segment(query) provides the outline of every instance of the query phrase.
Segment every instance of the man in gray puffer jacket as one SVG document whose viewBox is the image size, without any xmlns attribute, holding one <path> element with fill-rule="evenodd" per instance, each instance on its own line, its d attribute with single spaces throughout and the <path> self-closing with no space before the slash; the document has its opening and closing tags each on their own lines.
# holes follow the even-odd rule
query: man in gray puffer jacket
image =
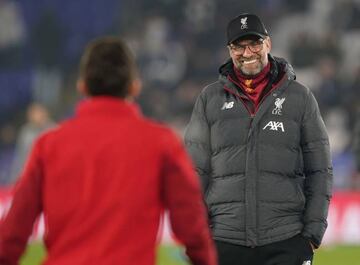
<svg viewBox="0 0 360 265">
<path fill-rule="evenodd" d="M 319 247 L 327 226 L 327 216 L 332 186 L 332 168 L 327 133 L 315 99 L 311 91 L 296 80 L 292 67 L 283 59 L 270 56 L 271 41 L 267 31 L 258 17 L 253 14 L 242 14 L 229 22 L 227 32 L 229 53 L 231 58 L 220 69 L 220 76 L 218 81 L 205 87 L 196 102 L 191 119 L 185 134 L 185 143 L 192 157 L 202 182 L 205 200 L 208 207 L 209 221 L 218 251 L 220 265 L 245 265 L 249 264 L 274 265 L 311 265 L 313 257 L 313 250 Z"/>
</svg>

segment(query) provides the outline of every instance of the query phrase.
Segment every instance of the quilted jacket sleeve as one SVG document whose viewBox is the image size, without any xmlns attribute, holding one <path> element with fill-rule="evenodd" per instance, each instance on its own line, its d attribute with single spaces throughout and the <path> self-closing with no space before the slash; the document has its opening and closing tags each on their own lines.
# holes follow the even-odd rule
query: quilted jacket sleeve
<svg viewBox="0 0 360 265">
<path fill-rule="evenodd" d="M 198 98 L 195 104 L 190 121 L 187 127 L 185 134 L 185 144 L 188 152 L 192 158 L 197 172 L 200 177 L 203 190 L 204 194 L 206 192 L 209 182 L 210 171 L 211 165 L 210 159 L 211 155 L 210 138 L 210 131 L 208 121 L 205 112 L 205 105 L 202 93 Z"/>
<path fill-rule="evenodd" d="M 305 185 L 304 189 L 306 198 L 306 206 L 304 214 L 304 228 L 301 234 L 307 238 L 317 247 L 320 245 L 327 226 L 327 219 L 328 209 L 332 191 L 332 166 L 330 154 L 329 140 L 323 120 L 322 120 L 318 105 L 312 93 L 308 91 L 304 115 L 302 125 L 301 144 L 303 156 L 305 177 Z"/>
</svg>

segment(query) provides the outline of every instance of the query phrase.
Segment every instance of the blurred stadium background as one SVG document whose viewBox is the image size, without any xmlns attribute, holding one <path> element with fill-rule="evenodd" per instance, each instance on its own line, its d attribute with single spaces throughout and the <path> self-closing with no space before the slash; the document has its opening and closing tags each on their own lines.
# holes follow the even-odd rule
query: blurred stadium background
<svg viewBox="0 0 360 265">
<path fill-rule="evenodd" d="M 75 90 L 78 61 L 85 44 L 90 40 L 101 35 L 116 35 L 126 39 L 136 55 L 144 85 L 143 93 L 139 101 L 143 111 L 147 116 L 170 125 L 181 135 L 189 119 L 195 98 L 204 86 L 216 80 L 218 67 L 228 57 L 225 45 L 225 30 L 227 21 L 241 12 L 254 12 L 263 18 L 272 38 L 273 46 L 272 55 L 284 57 L 292 63 L 299 79 L 312 89 L 319 103 L 330 137 L 334 167 L 334 196 L 329 215 L 329 228 L 324 239 L 324 243 L 316 260 L 316 265 L 360 265 L 360 175 L 356 166 L 357 155 L 354 149 L 355 123 L 359 120 L 360 96 L 360 0 L 143 0 L 0 0 L 0 218 L 10 204 L 11 188 L 16 179 L 34 139 L 44 130 L 73 115 L 74 103 L 79 99 Z M 180 250 L 173 247 L 169 232 L 165 231 L 163 247 L 159 251 L 159 264 L 183 264 Z M 35 243 L 31 248 L 23 264 L 37 264 L 43 253 L 41 245 Z M 41 226 L 34 237 L 41 235 Z"/>
</svg>

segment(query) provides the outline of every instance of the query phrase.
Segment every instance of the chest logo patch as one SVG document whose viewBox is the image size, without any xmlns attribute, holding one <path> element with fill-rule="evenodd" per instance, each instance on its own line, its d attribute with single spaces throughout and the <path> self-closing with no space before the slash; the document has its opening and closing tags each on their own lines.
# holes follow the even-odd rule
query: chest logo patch
<svg viewBox="0 0 360 265">
<path fill-rule="evenodd" d="M 222 106 L 221 110 L 229 109 L 233 108 L 234 104 L 234 102 L 232 101 L 230 102 L 224 102 L 223 106 Z"/>
<path fill-rule="evenodd" d="M 276 107 L 272 110 L 272 114 L 277 115 L 282 115 L 282 104 L 284 103 L 285 99 L 286 98 L 276 98 L 275 103 L 274 102 L 275 106 Z"/>
<path fill-rule="evenodd" d="M 283 122 L 271 121 L 269 121 L 263 129 L 263 130 L 268 129 L 274 131 L 282 130 L 280 131 L 285 132 Z"/>
</svg>

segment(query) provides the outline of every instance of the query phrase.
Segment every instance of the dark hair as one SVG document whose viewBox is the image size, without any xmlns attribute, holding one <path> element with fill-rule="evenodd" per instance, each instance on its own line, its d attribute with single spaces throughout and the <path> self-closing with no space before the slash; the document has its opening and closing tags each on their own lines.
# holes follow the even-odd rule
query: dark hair
<svg viewBox="0 0 360 265">
<path fill-rule="evenodd" d="M 127 97 L 129 84 L 134 80 L 137 71 L 136 69 L 135 60 L 130 50 L 122 39 L 114 37 L 103 37 L 94 40 L 88 44 L 82 56 L 80 64 L 80 76 L 85 82 L 87 86 L 89 95 L 91 96 L 106 95 L 120 97 Z"/>
</svg>

